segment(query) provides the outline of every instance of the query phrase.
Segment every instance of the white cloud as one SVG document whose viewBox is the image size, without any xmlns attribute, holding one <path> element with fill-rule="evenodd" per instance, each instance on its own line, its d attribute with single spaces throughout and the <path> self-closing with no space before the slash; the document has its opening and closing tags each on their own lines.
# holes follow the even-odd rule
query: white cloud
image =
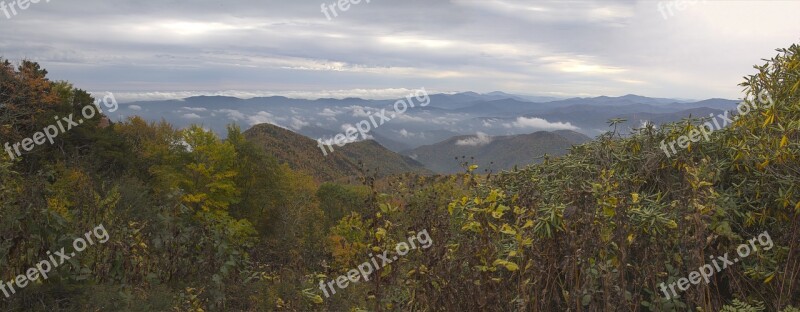
<svg viewBox="0 0 800 312">
<path fill-rule="evenodd" d="M 184 111 L 185 110 L 196 112 L 203 112 L 207 111 L 207 109 L 202 107 L 183 107 Z"/>
<path fill-rule="evenodd" d="M 369 110 L 370 112 L 369 108 L 360 106 L 353 105 L 348 107 L 352 110 L 352 116 L 355 117 L 369 117 L 370 115 Z"/>
<path fill-rule="evenodd" d="M 229 119 L 234 120 L 236 121 L 245 119 L 246 117 L 244 114 L 237 110 L 227 109 L 218 109 L 220 110 L 216 110 L 216 112 L 223 113 L 227 115 Z"/>
<path fill-rule="evenodd" d="M 273 115 L 268 112 L 264 111 L 260 111 L 254 115 L 247 118 L 248 123 L 251 125 L 261 124 L 265 123 L 276 124 L 275 120 Z"/>
<path fill-rule="evenodd" d="M 142 107 L 138 105 L 130 105 L 127 107 L 131 110 L 137 111 L 141 111 L 142 109 Z"/>
<path fill-rule="evenodd" d="M 318 113 L 318 115 L 328 117 L 334 117 L 342 112 L 338 111 L 335 111 L 329 108 L 324 108 L 322 112 Z"/>
<path fill-rule="evenodd" d="M 413 116 L 409 114 L 400 114 L 395 116 L 396 119 L 409 122 L 432 122 L 441 124 L 441 123 L 435 120 L 431 120 L 416 116 Z"/>
<path fill-rule="evenodd" d="M 492 141 L 492 137 L 482 132 L 477 132 L 475 137 L 466 138 L 466 139 L 459 140 L 454 144 L 461 146 L 479 146 L 487 144 Z"/>
<path fill-rule="evenodd" d="M 299 130 L 309 125 L 311 123 L 302 120 L 296 117 L 292 117 L 290 124 L 290 127 L 295 130 Z"/>
<path fill-rule="evenodd" d="M 406 138 L 413 136 L 414 136 L 414 133 L 409 132 L 405 129 L 401 129 L 399 132 L 400 135 Z"/>
<path fill-rule="evenodd" d="M 202 117 L 194 113 L 187 113 L 189 114 L 184 114 L 183 113 L 182 118 L 189 119 L 198 119 L 202 118 Z"/>
<path fill-rule="evenodd" d="M 534 118 L 518 117 L 517 120 L 509 124 L 504 124 L 504 126 L 508 128 L 512 127 L 519 128 L 531 128 L 543 130 L 579 130 L 579 128 L 574 126 L 569 123 L 557 122 L 551 123 L 544 119 L 538 118 Z"/>
<path fill-rule="evenodd" d="M 346 132 L 348 130 L 352 128 L 356 128 L 351 124 L 349 123 L 346 123 L 340 126 L 341 130 Z"/>
</svg>

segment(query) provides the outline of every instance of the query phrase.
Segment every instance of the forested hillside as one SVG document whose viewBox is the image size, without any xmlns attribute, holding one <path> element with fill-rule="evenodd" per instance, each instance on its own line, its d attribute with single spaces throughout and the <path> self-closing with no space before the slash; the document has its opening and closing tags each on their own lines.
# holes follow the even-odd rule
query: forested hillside
<svg viewBox="0 0 800 312">
<path fill-rule="evenodd" d="M 748 75 L 742 85 L 750 112 L 739 115 L 731 125 L 668 156 L 661 145 L 693 135 L 699 120 L 641 128 L 629 136 L 620 135 L 613 120 L 609 132 L 595 140 L 572 148 L 569 153 L 516 171 L 486 174 L 474 164 L 465 163 L 465 172 L 452 175 L 418 175 L 417 171 L 384 176 L 363 169 L 352 184 L 321 182 L 304 169 L 280 163 L 277 150 L 263 147 L 270 142 L 286 153 L 294 152 L 290 141 L 258 141 L 259 131 L 277 130 L 265 126 L 245 133 L 232 124 L 223 139 L 197 125 L 180 130 L 164 122 L 151 124 L 137 117 L 114 123 L 97 114 L 65 129 L 50 144 L 47 140 L 16 157 L 13 143 L 24 142 L 66 116 L 84 116 L 86 107 L 103 108 L 91 95 L 67 82 L 48 80 L 46 71 L 33 62 L 0 65 L 0 143 L 10 142 L 11 151 L 0 155 L 0 261 L 0 309 L 10 311 L 715 311 L 797 311 L 800 306 L 800 99 L 800 45 L 792 45 Z M 44 275 L 34 277 L 31 268 L 56 255 L 72 255 Z M 74 239 L 100 237 L 99 225 L 108 236 L 81 250 Z M 713 271 L 690 285 L 682 280 L 698 280 L 703 267 Z M 345 148 L 333 152 L 353 157 Z M 749 245 L 747 257 L 738 250 Z"/>
<path fill-rule="evenodd" d="M 381 177 L 409 172 L 424 174 L 432 173 L 414 160 L 391 151 L 372 140 L 353 142 L 340 146 L 333 144 L 329 146 L 319 146 L 319 143 L 304 136 L 271 124 L 258 124 L 244 132 L 245 138 L 290 167 L 315 177 L 320 181 L 345 181 L 356 176 L 362 171 L 376 172 Z"/>
</svg>

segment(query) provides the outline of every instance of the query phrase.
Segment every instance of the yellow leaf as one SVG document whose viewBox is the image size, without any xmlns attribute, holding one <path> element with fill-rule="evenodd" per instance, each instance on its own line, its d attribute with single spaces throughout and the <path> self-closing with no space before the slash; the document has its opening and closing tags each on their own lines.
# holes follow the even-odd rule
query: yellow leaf
<svg viewBox="0 0 800 312">
<path fill-rule="evenodd" d="M 532 220 L 528 220 L 524 225 L 522 228 L 524 229 L 532 227 L 534 224 Z M 800 202 L 798 204 L 800 207 Z"/>
<path fill-rule="evenodd" d="M 492 190 L 489 195 L 486 199 L 486 202 L 491 202 L 489 203 L 495 202 L 498 196 L 498 194 L 496 190 Z"/>
<path fill-rule="evenodd" d="M 375 234 L 376 239 L 380 242 L 386 234 L 386 230 L 382 228 L 378 228 L 378 229 Z"/>
<path fill-rule="evenodd" d="M 475 221 L 472 221 L 466 224 L 462 227 L 462 231 L 472 231 L 478 233 L 482 232 L 481 231 L 481 224 Z"/>
<path fill-rule="evenodd" d="M 634 204 L 635 203 L 639 203 L 640 199 L 640 195 L 637 193 L 631 193 L 632 199 Z"/>
<path fill-rule="evenodd" d="M 766 119 L 765 120 L 763 126 L 762 124 L 762 128 L 764 128 L 773 123 L 775 115 L 773 114 L 768 114 Z"/>
<path fill-rule="evenodd" d="M 679 226 L 678 225 L 674 220 L 669 220 L 671 221 L 667 222 L 666 226 L 671 229 L 675 229 Z"/>
<path fill-rule="evenodd" d="M 494 211 L 493 210 L 492 215 L 494 218 L 499 219 L 503 216 L 504 213 L 501 211 Z"/>
<path fill-rule="evenodd" d="M 788 143 L 788 138 L 785 134 L 782 138 L 781 142 L 780 143 L 780 147 L 785 147 Z"/>
<path fill-rule="evenodd" d="M 516 231 L 511 227 L 507 224 L 503 224 L 500 230 L 500 232 L 511 235 L 516 235 Z"/>
<path fill-rule="evenodd" d="M 513 272 L 519 269 L 518 265 L 512 262 L 500 259 L 498 259 L 494 261 L 493 266 L 503 265 L 507 270 L 508 270 Z"/>
<path fill-rule="evenodd" d="M 761 170 L 764 170 L 769 164 L 769 159 L 765 159 L 762 163 L 758 165 Z"/>
<path fill-rule="evenodd" d="M 776 276 L 773 274 L 771 274 L 764 280 L 764 284 L 766 284 L 773 280 L 773 278 Z"/>
</svg>

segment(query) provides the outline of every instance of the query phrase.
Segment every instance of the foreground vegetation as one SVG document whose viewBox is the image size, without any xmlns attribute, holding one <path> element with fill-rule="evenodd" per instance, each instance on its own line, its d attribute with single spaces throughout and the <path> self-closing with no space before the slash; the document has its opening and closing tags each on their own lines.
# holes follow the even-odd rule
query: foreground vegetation
<svg viewBox="0 0 800 312">
<path fill-rule="evenodd" d="M 365 170 L 358 185 L 320 183 L 305 173 L 291 169 L 248 139 L 233 125 L 224 140 L 197 126 L 180 131 L 165 123 L 148 123 L 138 118 L 110 124 L 98 116 L 16 161 L 0 156 L 0 280 L 9 281 L 94 226 L 104 223 L 111 240 L 88 250 L 43 281 L 0 301 L 0 309 L 14 311 L 487 311 L 797 311 L 800 301 L 800 168 L 800 46 L 794 45 L 760 67 L 742 85 L 748 98 L 767 90 L 776 105 L 742 116 L 734 124 L 669 159 L 658 146 L 690 132 L 695 121 L 638 129 L 634 135 L 623 137 L 613 131 L 562 156 L 515 172 L 487 173 L 465 162 L 465 174 L 449 176 L 421 176 L 410 174 L 380 178 Z M 25 61 L 16 68 L 7 62 L 0 69 L 0 142 L 16 142 L 51 123 L 54 116 L 77 115 L 93 98 L 65 82 L 52 82 L 37 64 Z M 434 244 L 427 250 L 416 250 L 385 267 L 368 281 L 354 284 L 325 299 L 318 284 L 335 278 L 419 231 L 428 231 Z M 677 298 L 665 299 L 658 284 L 674 282 L 707 263 L 710 257 L 735 252 L 736 246 L 767 230 L 775 247 L 755 253 L 712 277 L 711 283 L 692 286 Z"/>
</svg>

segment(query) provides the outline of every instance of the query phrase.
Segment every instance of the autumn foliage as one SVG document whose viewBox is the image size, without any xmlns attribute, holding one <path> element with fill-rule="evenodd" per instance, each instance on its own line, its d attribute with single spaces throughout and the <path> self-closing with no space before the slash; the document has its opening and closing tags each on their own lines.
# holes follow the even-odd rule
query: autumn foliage
<svg viewBox="0 0 800 312">
<path fill-rule="evenodd" d="M 695 119 L 659 126 L 648 125 L 625 137 L 613 130 L 588 143 L 572 148 L 569 154 L 512 172 L 488 173 L 466 162 L 463 174 L 439 176 L 410 173 L 383 177 L 364 171 L 353 184 L 324 183 L 283 163 L 250 140 L 233 124 L 224 138 L 197 126 L 179 130 L 164 122 L 151 122 L 135 117 L 101 128 L 99 115 L 62 138 L 14 161 L 0 155 L 0 280 L 8 280 L 95 224 L 105 224 L 111 240 L 80 255 L 46 280 L 0 301 L 1 309 L 15 311 L 572 311 L 796 311 L 800 303 L 800 137 L 800 45 L 782 50 L 742 83 L 745 98 L 767 91 L 776 104 L 742 116 L 733 124 L 670 159 L 659 147 L 659 142 L 686 135 L 700 121 Z M 37 63 L 25 61 L 15 67 L 7 61 L 0 66 L 0 142 L 14 142 L 47 124 L 56 115 L 64 116 L 94 101 L 89 94 L 65 82 L 52 82 Z M 426 251 L 416 250 L 378 271 L 369 281 L 357 283 L 324 300 L 317 284 L 339 275 L 424 229 L 435 243 Z M 672 282 L 766 230 L 776 247 L 758 252 L 675 298 L 664 298 L 657 285 Z"/>
</svg>

